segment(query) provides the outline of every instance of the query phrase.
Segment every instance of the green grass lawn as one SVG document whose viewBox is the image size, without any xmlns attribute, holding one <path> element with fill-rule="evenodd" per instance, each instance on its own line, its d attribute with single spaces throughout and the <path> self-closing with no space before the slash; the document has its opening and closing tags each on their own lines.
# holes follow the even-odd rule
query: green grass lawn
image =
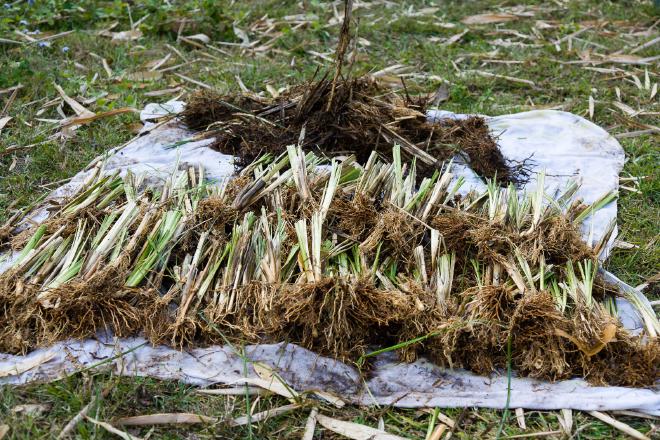
<svg viewBox="0 0 660 440">
<path fill-rule="evenodd" d="M 0 9 L 0 118 L 12 117 L 0 131 L 0 224 L 16 210 L 36 201 L 74 175 L 99 154 L 132 138 L 140 126 L 136 112 L 96 120 L 67 136 L 56 136 L 59 119 L 74 114 L 69 106 L 61 104 L 55 84 L 96 114 L 124 107 L 142 108 L 148 102 L 164 102 L 204 86 L 228 93 L 244 87 L 254 92 L 273 93 L 311 77 L 317 68 L 328 68 L 336 45 L 342 9 L 340 2 L 303 1 L 79 1 L 54 0 L 29 2 L 8 0 Z M 657 87 L 660 43 L 645 45 L 660 36 L 660 12 L 651 1 L 478 1 L 363 1 L 356 10 L 358 44 L 353 73 L 358 74 L 378 71 L 399 64 L 384 76 L 398 86 L 401 73 L 410 93 L 432 92 L 445 83 L 449 94 L 440 107 L 457 112 L 497 115 L 552 107 L 584 116 L 618 136 L 627 153 L 619 202 L 619 239 L 629 244 L 616 249 L 605 267 L 633 286 L 644 283 L 660 269 L 660 179 L 657 171 L 660 160 Z M 288 403 L 283 398 L 203 397 L 187 385 L 142 378 L 118 378 L 109 373 L 89 372 L 50 384 L 0 388 L 0 425 L 10 426 L 5 438 L 53 438 L 90 400 L 97 400 L 89 416 L 106 422 L 120 417 L 161 412 L 189 412 L 226 419 L 242 415 L 251 404 L 256 412 Z M 225 423 L 190 426 L 176 425 L 136 430 L 134 434 L 144 438 L 301 438 L 309 407 L 246 428 L 232 428 Z M 388 432 L 412 438 L 424 438 L 431 416 L 428 411 L 355 407 L 341 409 L 323 408 L 324 414 L 376 427 L 381 419 Z M 441 409 L 457 422 L 454 438 L 495 438 L 503 411 L 469 409 Z M 505 421 L 502 437 L 545 433 L 545 438 L 560 438 L 559 412 L 529 411 L 525 414 L 527 429 L 520 428 L 513 414 Z M 608 439 L 624 435 L 587 414 L 573 412 L 573 437 L 588 439 Z M 112 434 L 85 420 L 73 432 L 79 438 L 111 438 Z M 653 437 L 659 421 L 616 415 L 618 419 Z M 508 14 L 509 22 L 464 25 L 464 17 L 486 13 Z M 17 404 L 46 404 L 44 413 L 29 415 L 13 411 Z M 111 39 L 112 34 L 133 29 L 128 40 Z M 652 300 L 660 297 L 657 283 L 645 291 Z M 332 433 L 317 428 L 316 438 L 334 438 Z M 112 387 L 105 398 L 98 396 L 106 387 Z"/>
</svg>

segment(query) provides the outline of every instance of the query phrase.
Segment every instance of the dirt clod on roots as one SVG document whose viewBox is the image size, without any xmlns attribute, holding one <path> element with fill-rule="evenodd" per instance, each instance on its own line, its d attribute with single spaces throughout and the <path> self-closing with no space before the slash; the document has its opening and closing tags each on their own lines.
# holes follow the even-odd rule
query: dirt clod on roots
<svg viewBox="0 0 660 440">
<path fill-rule="evenodd" d="M 123 286 L 126 273 L 120 268 L 111 266 L 100 271 L 87 280 L 79 280 L 41 293 L 33 286 L 13 286 L 21 299 L 14 298 L 11 302 L 6 301 L 6 293 L 12 286 L 6 283 L 8 274 L 3 274 L 0 287 L 2 291 L 0 305 L 1 318 L 5 324 L 0 339 L 0 351 L 17 352 L 25 352 L 36 347 L 47 346 L 55 342 L 70 338 L 83 338 L 95 335 L 97 331 L 111 330 L 118 337 L 134 335 L 143 328 L 143 309 L 158 296 L 153 290 L 143 289 L 129 289 Z"/>
<path fill-rule="evenodd" d="M 264 153 L 278 154 L 286 151 L 287 145 L 297 144 L 304 128 L 303 148 L 316 150 L 329 156 L 353 153 L 362 164 L 373 150 L 389 155 L 393 142 L 401 144 L 404 151 L 409 144 L 429 154 L 436 162 L 422 161 L 418 163 L 420 176 L 429 175 L 445 161 L 458 154 L 481 176 L 497 179 L 501 183 L 524 181 L 526 176 L 523 167 L 509 167 L 482 117 L 477 117 L 432 123 L 427 120 L 426 114 L 431 98 L 411 98 L 406 92 L 405 99 L 381 87 L 375 80 L 365 77 L 338 81 L 329 109 L 332 82 L 325 77 L 289 89 L 277 98 L 266 98 L 250 94 L 219 95 L 204 90 L 193 96 L 183 113 L 183 120 L 191 129 L 206 130 L 206 136 L 215 138 L 212 147 L 224 153 L 237 156 L 239 165 L 245 166 Z"/>
<path fill-rule="evenodd" d="M 434 218 L 431 222 L 431 226 L 438 230 L 443 237 L 448 249 L 457 251 L 458 255 L 466 255 L 484 261 L 501 261 L 513 253 L 514 249 L 518 249 L 531 263 L 537 263 L 541 254 L 547 262 L 553 264 L 563 264 L 568 261 L 595 260 L 596 256 L 593 250 L 582 241 L 579 231 L 572 223 L 562 216 L 555 216 L 542 221 L 532 234 L 526 235 L 509 230 L 501 223 L 489 221 L 471 215 L 467 213 L 456 210 Z"/>
<path fill-rule="evenodd" d="M 278 308 L 283 319 L 282 331 L 289 339 L 307 347 L 313 347 L 321 353 L 344 359 L 354 359 L 365 353 L 368 345 L 378 342 L 375 337 L 392 323 L 401 322 L 409 316 L 414 306 L 410 297 L 402 293 L 376 288 L 370 280 L 362 279 L 350 282 L 339 279 L 327 279 L 323 281 L 301 286 L 293 285 L 286 288 Z"/>
</svg>

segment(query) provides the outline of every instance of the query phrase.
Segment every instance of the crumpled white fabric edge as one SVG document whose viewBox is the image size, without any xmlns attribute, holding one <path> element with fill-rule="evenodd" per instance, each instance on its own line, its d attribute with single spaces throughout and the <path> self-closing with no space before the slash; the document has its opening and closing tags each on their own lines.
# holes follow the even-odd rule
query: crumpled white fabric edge
<svg viewBox="0 0 660 440">
<path fill-rule="evenodd" d="M 37 350 L 25 356 L 0 355 L 0 384 L 19 384 L 52 381 L 74 373 L 79 369 L 102 364 L 97 368 L 113 370 L 117 374 L 125 376 L 146 376 L 160 379 L 175 380 L 202 387 L 218 384 L 231 385 L 241 384 L 242 378 L 259 378 L 251 366 L 252 361 L 268 365 L 290 386 L 298 392 L 324 391 L 349 403 L 361 405 L 389 405 L 399 407 L 472 407 L 505 408 L 507 395 L 507 378 L 505 373 L 488 377 L 479 376 L 464 370 L 439 368 L 423 358 L 410 364 L 398 362 L 394 353 L 386 353 L 376 358 L 368 375 L 361 375 L 356 368 L 333 359 L 323 357 L 293 344 L 264 344 L 245 347 L 246 358 L 250 359 L 247 377 L 244 373 L 244 360 L 229 347 L 217 346 L 181 351 L 162 346 L 153 347 L 143 338 L 114 339 L 101 334 L 97 340 L 59 342 L 50 348 Z M 591 386 L 580 378 L 552 383 L 532 379 L 512 377 L 510 407 L 543 410 L 561 409 L 590 410 L 634 410 L 660 416 L 660 390 Z M 37 364 L 44 359 L 48 360 L 18 375 L 22 369 Z"/>
</svg>

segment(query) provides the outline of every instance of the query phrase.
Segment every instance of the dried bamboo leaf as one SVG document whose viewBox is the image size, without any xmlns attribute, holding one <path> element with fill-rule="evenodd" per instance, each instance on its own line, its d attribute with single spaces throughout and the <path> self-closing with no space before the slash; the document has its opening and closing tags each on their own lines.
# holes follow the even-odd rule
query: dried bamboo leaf
<svg viewBox="0 0 660 440">
<path fill-rule="evenodd" d="M 473 24 L 487 24 L 507 22 L 517 20 L 518 16 L 512 14 L 504 13 L 489 13 L 485 14 L 481 14 L 464 17 L 461 21 L 462 23 L 470 25 Z"/>
<path fill-rule="evenodd" d="M 354 440 L 405 440 L 405 438 L 382 431 L 365 425 L 349 422 L 339 420 L 319 414 L 317 417 L 318 422 L 325 428 L 329 430 Z"/>
<path fill-rule="evenodd" d="M 249 423 L 255 423 L 266 420 L 270 418 L 279 416 L 290 412 L 301 407 L 297 404 L 290 404 L 253 414 L 249 418 L 247 415 L 236 418 L 230 423 L 233 426 L 241 426 L 246 425 Z"/>
<path fill-rule="evenodd" d="M 315 407 L 311 410 L 305 426 L 305 430 L 302 437 L 302 440 L 313 440 L 315 432 L 316 425 L 318 412 L 318 408 Z"/>
<path fill-rule="evenodd" d="M 588 411 L 589 414 L 598 419 L 606 423 L 624 433 L 636 439 L 643 440 L 650 440 L 650 438 L 628 425 L 615 419 L 612 417 L 602 412 L 596 411 Z"/>
<path fill-rule="evenodd" d="M 110 433 L 114 434 L 120 437 L 125 440 L 141 440 L 141 438 L 132 435 L 124 431 L 118 429 L 108 423 L 96 420 L 96 419 L 86 416 L 85 419 L 90 422 L 101 427 Z"/>
<path fill-rule="evenodd" d="M 117 420 L 115 424 L 122 426 L 142 426 L 153 425 L 176 424 L 210 424 L 217 423 L 219 419 L 212 417 L 190 413 L 159 413 L 139 416 L 125 417 Z"/>
</svg>

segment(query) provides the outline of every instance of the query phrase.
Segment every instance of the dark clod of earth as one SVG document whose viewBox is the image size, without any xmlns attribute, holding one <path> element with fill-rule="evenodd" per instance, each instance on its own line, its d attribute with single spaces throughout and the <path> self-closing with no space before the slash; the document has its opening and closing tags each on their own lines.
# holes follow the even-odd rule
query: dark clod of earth
<svg viewBox="0 0 660 440">
<path fill-rule="evenodd" d="M 250 93 L 221 95 L 207 91 L 199 92 L 193 96 L 183 114 L 183 120 L 190 129 L 204 130 L 204 136 L 215 138 L 212 147 L 223 153 L 237 156 L 239 166 L 244 166 L 266 153 L 279 154 L 286 151 L 286 146 L 300 143 L 303 149 L 330 156 L 354 153 L 359 163 L 364 163 L 373 150 L 390 159 L 392 143 L 400 144 L 409 159 L 416 157 L 419 177 L 428 177 L 446 161 L 458 156 L 483 178 L 495 179 L 501 184 L 524 182 L 527 176 L 524 164 L 512 165 L 502 155 L 483 117 L 474 116 L 464 119 L 448 119 L 435 123 L 429 122 L 426 114 L 431 102 L 431 97 L 412 97 L 406 93 L 402 97 L 390 90 L 382 88 L 374 79 L 363 77 L 339 81 L 331 99 L 332 81 L 324 77 L 291 88 L 276 98 L 266 98 Z"/>
</svg>

